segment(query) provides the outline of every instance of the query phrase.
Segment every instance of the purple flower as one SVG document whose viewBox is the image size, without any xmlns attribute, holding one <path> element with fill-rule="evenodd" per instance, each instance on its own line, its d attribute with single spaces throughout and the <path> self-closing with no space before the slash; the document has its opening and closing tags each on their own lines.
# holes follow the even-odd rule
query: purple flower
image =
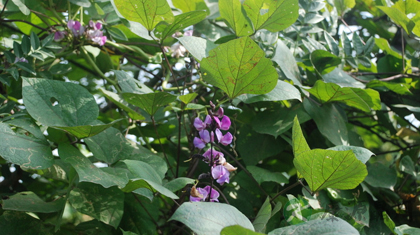
<svg viewBox="0 0 420 235">
<path fill-rule="evenodd" d="M 101 45 L 99 46 L 103 46 L 106 42 L 107 38 L 106 36 L 103 36 L 103 32 L 99 30 L 88 30 L 87 33 L 87 38 L 91 40 L 95 43 Z"/>
<path fill-rule="evenodd" d="M 205 147 L 206 143 L 209 143 L 211 139 L 215 139 L 213 138 L 215 137 L 211 138 L 208 130 L 203 130 L 199 131 L 199 133 L 200 138 L 196 137 L 195 137 L 193 141 L 195 147 L 201 149 Z"/>
<path fill-rule="evenodd" d="M 229 132 L 227 132 L 224 136 L 222 133 L 219 129 L 216 129 L 215 131 L 217 138 L 219 142 L 220 143 L 226 146 L 227 145 L 231 143 L 233 138 L 232 134 Z"/>
<path fill-rule="evenodd" d="M 193 30 L 189 30 L 185 31 L 183 36 L 192 36 L 193 34 Z"/>
<path fill-rule="evenodd" d="M 16 57 L 15 59 L 15 63 L 20 62 L 28 63 L 28 60 L 26 58 L 22 57 Z"/>
<path fill-rule="evenodd" d="M 220 195 L 218 191 L 214 189 L 213 188 L 212 190 L 210 186 L 207 186 L 203 188 L 195 188 L 195 186 L 194 186 L 191 191 L 190 201 L 195 201 L 193 202 L 202 201 L 206 201 L 207 197 L 210 195 L 210 201 L 213 202 L 219 202 L 218 199 L 218 198 Z M 211 191 L 211 193 L 210 193 L 210 189 Z"/>
<path fill-rule="evenodd" d="M 225 167 L 221 165 L 218 165 L 212 168 L 212 177 L 217 180 L 215 181 L 218 183 L 221 185 L 222 185 L 225 183 L 229 183 L 229 177 L 230 173 Z"/>
<path fill-rule="evenodd" d="M 224 157 L 223 153 L 220 152 L 213 149 L 212 151 L 212 149 L 208 149 L 203 155 L 205 161 L 207 162 L 211 162 L 211 157 L 213 157 L 213 160 L 218 160 L 220 156 L 221 157 Z"/>
<path fill-rule="evenodd" d="M 75 37 L 79 37 L 82 36 L 85 30 L 85 29 L 81 24 L 79 21 L 69 20 L 67 24 L 68 27 L 72 32 Z"/>
<path fill-rule="evenodd" d="M 59 41 L 63 39 L 67 33 L 64 31 L 56 31 L 54 34 L 54 41 Z"/>
<path fill-rule="evenodd" d="M 219 118 L 223 118 L 224 114 L 224 109 L 221 107 L 220 107 L 217 112 L 217 114 Z"/>
<path fill-rule="evenodd" d="M 209 126 L 211 125 L 211 120 L 212 122 L 210 115 L 207 115 L 204 122 L 199 118 L 195 118 L 194 123 L 194 127 L 199 131 L 203 130 Z"/>
<path fill-rule="evenodd" d="M 214 117 L 214 119 L 218 128 L 220 128 L 222 130 L 229 130 L 230 126 L 231 126 L 231 122 L 229 117 L 227 116 L 223 116 L 222 120 L 220 121 L 221 120 L 217 117 Z"/>
<path fill-rule="evenodd" d="M 89 26 L 95 30 L 101 30 L 102 28 L 102 23 L 98 22 L 94 23 L 91 19 L 89 22 Z"/>
</svg>

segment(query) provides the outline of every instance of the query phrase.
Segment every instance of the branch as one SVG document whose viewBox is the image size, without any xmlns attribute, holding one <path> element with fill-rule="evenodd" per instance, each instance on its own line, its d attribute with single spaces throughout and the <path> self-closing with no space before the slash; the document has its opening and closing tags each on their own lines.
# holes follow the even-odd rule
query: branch
<svg viewBox="0 0 420 235">
<path fill-rule="evenodd" d="M 41 27 L 32 23 L 27 21 L 15 19 L 11 20 L 9 20 L 4 19 L 0 21 L 5 22 L 22 22 L 30 25 L 43 31 L 48 31 L 48 29 L 44 28 Z"/>
</svg>

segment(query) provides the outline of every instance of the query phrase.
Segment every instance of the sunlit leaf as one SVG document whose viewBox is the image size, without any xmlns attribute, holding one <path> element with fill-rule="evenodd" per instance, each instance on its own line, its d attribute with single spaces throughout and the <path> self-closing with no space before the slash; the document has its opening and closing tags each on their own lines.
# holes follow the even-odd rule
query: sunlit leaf
<svg viewBox="0 0 420 235">
<path fill-rule="evenodd" d="M 177 31 L 181 31 L 183 29 L 187 27 L 198 23 L 206 18 L 207 14 L 205 11 L 190 11 L 192 12 L 188 12 L 175 16 L 174 20 L 172 23 L 168 23 L 164 21 L 163 21 L 156 26 L 155 34 L 162 40 L 169 36 L 170 36 Z"/>
<path fill-rule="evenodd" d="M 189 36 L 183 36 L 185 37 L 178 38 L 178 39 L 183 46 L 199 61 L 200 61 L 204 58 L 209 56 L 209 52 L 213 49 L 217 47 L 217 45 L 210 41 L 199 37 Z"/>
<path fill-rule="evenodd" d="M 245 13 L 245 11 L 240 1 L 241 0 L 219 0 L 219 9 L 221 17 L 225 19 L 230 26 L 234 31 L 236 35 L 240 37 L 243 36 L 248 36 L 254 33 L 254 31 L 250 20 Z"/>
</svg>

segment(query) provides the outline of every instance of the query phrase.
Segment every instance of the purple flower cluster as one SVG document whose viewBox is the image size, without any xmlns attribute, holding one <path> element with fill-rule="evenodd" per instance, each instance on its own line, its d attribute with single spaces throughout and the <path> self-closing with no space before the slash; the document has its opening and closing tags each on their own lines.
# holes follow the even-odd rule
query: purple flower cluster
<svg viewBox="0 0 420 235">
<path fill-rule="evenodd" d="M 197 117 L 194 121 L 194 126 L 198 132 L 198 137 L 195 137 L 193 141 L 195 148 L 202 149 L 206 147 L 207 143 L 214 143 L 216 138 L 217 142 L 225 146 L 231 144 L 233 137 L 230 132 L 223 133 L 222 131 L 229 131 L 231 124 L 230 118 L 224 114 L 224 110 L 221 106 L 216 113 L 214 111 L 215 107 L 213 103 L 209 102 L 213 111 L 210 111 L 210 114 L 205 117 L 204 121 Z M 212 178 L 221 185 L 225 183 L 229 183 L 230 172 L 234 171 L 238 168 L 233 167 L 231 164 L 227 163 L 223 153 L 214 149 L 213 144 L 211 144 L 211 147 L 202 154 L 204 161 L 210 165 Z M 209 193 L 210 187 L 206 186 L 204 189 L 192 187 L 190 201 L 204 201 Z M 210 201 L 218 201 L 213 197 L 213 193 L 210 197 Z M 202 197 L 196 195 L 206 195 Z M 219 195 L 216 190 L 217 196 Z M 208 190 L 206 188 L 209 187 Z"/>
<path fill-rule="evenodd" d="M 102 23 L 98 22 L 94 23 L 91 19 L 89 22 L 89 26 L 85 27 L 81 25 L 80 21 L 71 20 L 67 22 L 68 29 L 72 32 L 73 36 L 78 38 L 81 37 L 85 35 L 87 39 L 91 40 L 92 42 L 102 46 L 106 43 L 107 37 L 103 36 L 103 32 L 101 31 L 102 27 Z M 67 34 L 67 32 L 63 31 L 56 31 L 54 35 L 54 39 L 55 41 L 59 41 L 63 39 Z"/>
<path fill-rule="evenodd" d="M 196 188 L 194 185 L 191 190 L 190 201 L 198 202 L 199 201 L 206 201 L 207 198 L 210 197 L 210 201 L 213 202 L 218 202 L 219 192 L 216 191 L 218 190 L 213 189 L 212 190 L 210 186 L 207 186 L 203 188 Z M 211 194 L 210 192 L 211 189 Z"/>
</svg>

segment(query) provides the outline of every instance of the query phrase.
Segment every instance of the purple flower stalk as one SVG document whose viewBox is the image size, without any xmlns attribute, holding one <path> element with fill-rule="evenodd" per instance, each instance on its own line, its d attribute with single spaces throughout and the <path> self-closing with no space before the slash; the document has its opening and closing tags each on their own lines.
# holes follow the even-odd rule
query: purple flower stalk
<svg viewBox="0 0 420 235">
<path fill-rule="evenodd" d="M 218 165 L 212 168 L 212 177 L 217 180 L 215 181 L 218 183 L 221 185 L 222 185 L 225 183 L 229 183 L 229 177 L 230 173 L 225 167 L 221 165 Z"/>
<path fill-rule="evenodd" d="M 210 186 L 207 186 L 203 188 L 195 188 L 195 186 L 194 185 L 191 191 L 190 201 L 195 202 L 202 201 L 206 201 L 209 195 L 210 197 L 210 201 L 213 202 L 219 202 L 218 198 L 220 195 L 218 191 L 214 189 L 213 188 L 212 190 Z M 210 191 L 210 189 L 211 190 L 211 194 Z"/>
</svg>

